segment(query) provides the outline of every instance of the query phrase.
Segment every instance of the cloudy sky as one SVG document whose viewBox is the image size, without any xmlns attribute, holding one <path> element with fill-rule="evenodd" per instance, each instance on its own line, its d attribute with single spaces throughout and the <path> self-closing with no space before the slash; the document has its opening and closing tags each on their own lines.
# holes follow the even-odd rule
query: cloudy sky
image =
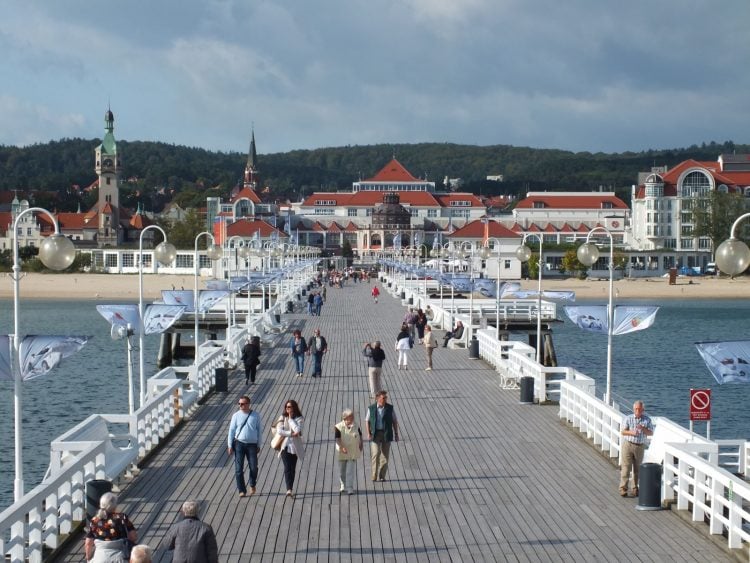
<svg viewBox="0 0 750 563">
<path fill-rule="evenodd" d="M 633 0 L 626 2 L 535 0 L 131 0 L 121 2 L 0 0 L 0 144 L 23 145 L 69 137 L 100 138 L 106 106 L 111 103 L 118 139 L 160 141 L 217 150 L 246 152 L 253 125 L 260 153 L 351 144 L 449 142 L 484 145 L 497 144 L 605 152 L 683 147 L 708 141 L 750 143 L 750 3 L 746 0 Z"/>
</svg>

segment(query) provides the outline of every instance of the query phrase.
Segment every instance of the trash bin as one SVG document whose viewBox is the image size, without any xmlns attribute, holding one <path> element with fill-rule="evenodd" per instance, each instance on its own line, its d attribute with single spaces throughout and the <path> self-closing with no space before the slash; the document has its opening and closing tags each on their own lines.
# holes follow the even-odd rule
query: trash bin
<svg viewBox="0 0 750 563">
<path fill-rule="evenodd" d="M 414 304 L 413 299 L 413 298 L 411 295 L 408 299 L 408 305 L 412 305 Z"/>
<path fill-rule="evenodd" d="M 533 404 L 534 398 L 534 381 L 533 377 L 526 376 L 520 378 L 520 404 Z"/>
<path fill-rule="evenodd" d="M 86 482 L 85 488 L 86 504 L 86 510 L 87 520 L 89 520 L 95 516 L 100 506 L 99 506 L 101 497 L 106 493 L 112 491 L 113 485 L 111 481 L 105 480 L 91 480 Z"/>
<path fill-rule="evenodd" d="M 677 268 L 670 268 L 669 271 L 669 279 L 668 284 L 671 285 L 676 285 L 677 273 Z"/>
<path fill-rule="evenodd" d="M 472 336 L 469 345 L 469 359 L 479 359 L 479 343 L 476 336 Z"/>
<path fill-rule="evenodd" d="M 304 296 L 306 295 L 306 290 L 304 287 L 301 291 L 301 295 Z"/>
<path fill-rule="evenodd" d="M 274 316 L 276 323 L 280 323 L 281 321 L 281 315 L 279 313 L 275 313 Z"/>
<path fill-rule="evenodd" d="M 215 392 L 228 392 L 228 368 L 215 368 Z"/>
<path fill-rule="evenodd" d="M 400 299 L 404 300 L 406 298 L 406 294 L 405 291 L 401 291 L 400 295 Z"/>
<path fill-rule="evenodd" d="M 286 308 L 286 312 L 289 313 L 293 313 L 294 311 L 294 305 L 293 301 L 287 301 Z"/>
<path fill-rule="evenodd" d="M 639 471 L 639 498 L 636 510 L 646 510 L 648 511 L 661 510 L 661 496 L 662 464 L 650 462 L 648 463 L 641 463 Z"/>
</svg>

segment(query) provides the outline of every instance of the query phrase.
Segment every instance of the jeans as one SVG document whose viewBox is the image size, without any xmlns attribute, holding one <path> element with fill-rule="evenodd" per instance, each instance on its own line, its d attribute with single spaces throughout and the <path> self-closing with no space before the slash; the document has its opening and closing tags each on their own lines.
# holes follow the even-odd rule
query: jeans
<svg viewBox="0 0 750 563">
<path fill-rule="evenodd" d="M 235 474 L 237 489 L 242 493 L 247 493 L 244 476 L 244 465 L 245 459 L 247 459 L 249 471 L 249 483 L 251 487 L 256 487 L 258 469 L 257 456 L 257 444 L 244 443 L 235 439 L 234 444 Z"/>
<path fill-rule="evenodd" d="M 284 476 L 287 490 L 292 490 L 294 485 L 298 457 L 296 454 L 292 454 L 285 450 L 281 450 L 281 457 L 284 469 Z"/>
<path fill-rule="evenodd" d="M 296 369 L 296 373 L 303 373 L 304 371 L 304 354 L 293 354 L 293 356 L 295 363 Z"/>
<path fill-rule="evenodd" d="M 323 353 L 312 353 L 314 364 L 313 371 L 313 375 L 322 375 L 322 361 Z"/>
</svg>

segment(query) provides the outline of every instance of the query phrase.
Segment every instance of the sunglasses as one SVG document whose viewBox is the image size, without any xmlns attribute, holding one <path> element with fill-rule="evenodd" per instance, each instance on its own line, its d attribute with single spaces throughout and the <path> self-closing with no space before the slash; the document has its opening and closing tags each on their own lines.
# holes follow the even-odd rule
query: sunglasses
<svg viewBox="0 0 750 563">
<path fill-rule="evenodd" d="M 242 406 L 246 406 L 250 404 L 247 402 L 238 402 L 238 405 Z"/>
</svg>

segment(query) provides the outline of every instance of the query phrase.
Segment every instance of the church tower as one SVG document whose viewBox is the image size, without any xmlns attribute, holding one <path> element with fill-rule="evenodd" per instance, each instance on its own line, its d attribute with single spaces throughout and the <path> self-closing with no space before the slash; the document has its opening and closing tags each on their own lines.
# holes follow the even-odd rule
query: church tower
<svg viewBox="0 0 750 563">
<path fill-rule="evenodd" d="M 98 247 L 110 246 L 115 248 L 122 240 L 122 231 L 120 224 L 119 188 L 121 165 L 121 157 L 117 150 L 116 144 L 113 132 L 114 128 L 114 116 L 109 108 L 105 114 L 105 134 L 101 143 L 95 150 L 95 170 L 98 177 L 99 188 L 98 205 L 99 222 L 98 229 Z"/>
<path fill-rule="evenodd" d="M 249 188 L 255 191 L 257 190 L 259 177 L 257 166 L 257 157 L 254 133 L 253 129 L 247 162 L 244 173 L 243 188 Z"/>
</svg>

